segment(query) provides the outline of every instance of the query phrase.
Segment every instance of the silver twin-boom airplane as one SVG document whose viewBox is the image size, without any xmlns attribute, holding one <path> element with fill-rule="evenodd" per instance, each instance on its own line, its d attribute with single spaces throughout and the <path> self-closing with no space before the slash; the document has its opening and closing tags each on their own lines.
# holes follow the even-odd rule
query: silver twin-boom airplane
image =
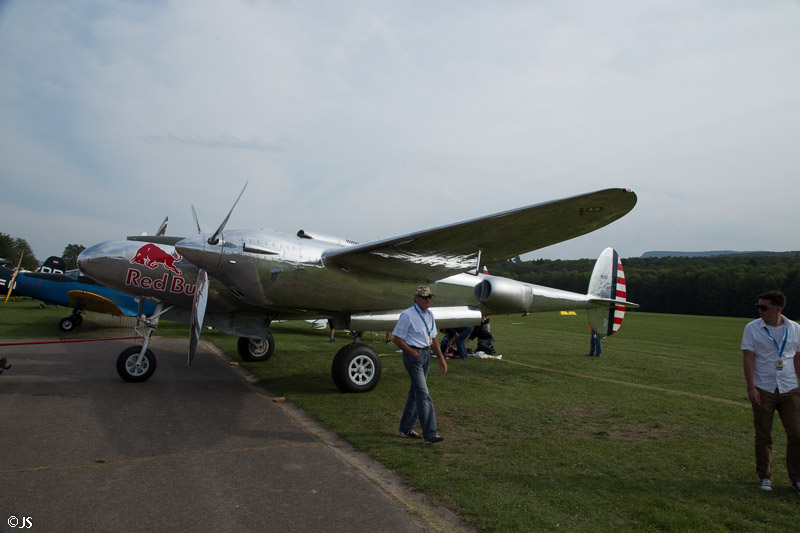
<svg viewBox="0 0 800 533">
<path fill-rule="evenodd" d="M 157 304 L 155 313 L 141 317 L 147 328 L 143 345 L 125 349 L 117 359 L 117 371 L 126 381 L 146 381 L 156 369 L 156 360 L 148 345 L 159 317 L 192 323 L 189 356 L 190 365 L 203 324 L 239 337 L 239 354 L 246 361 L 264 361 L 272 355 L 275 343 L 269 327 L 274 320 L 329 319 L 334 328 L 357 332 L 392 330 L 402 310 L 410 305 L 415 286 L 429 284 L 435 296 L 431 309 L 440 328 L 476 325 L 487 315 L 586 309 L 592 329 L 607 337 L 619 329 L 626 307 L 639 307 L 627 301 L 624 274 L 618 254 L 608 247 L 597 260 L 586 294 L 573 293 L 481 273 L 481 265 L 502 261 L 594 231 L 624 216 L 636 205 L 637 197 L 630 189 L 613 188 L 534 205 L 396 237 L 363 244 L 303 230 L 293 234 L 251 229 L 225 229 L 231 211 L 216 231 L 187 238 L 160 236 L 138 236 L 98 244 L 84 250 L 77 261 L 83 273 L 104 285 Z M 342 392 L 364 392 L 375 388 L 381 376 L 381 361 L 375 350 L 355 336 L 356 341 L 339 350 L 332 364 L 333 381 Z"/>
</svg>

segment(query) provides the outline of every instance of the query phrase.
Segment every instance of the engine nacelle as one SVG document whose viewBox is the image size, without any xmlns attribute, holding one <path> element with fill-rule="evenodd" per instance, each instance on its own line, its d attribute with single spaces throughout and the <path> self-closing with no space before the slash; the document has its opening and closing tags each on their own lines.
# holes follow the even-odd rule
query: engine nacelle
<svg viewBox="0 0 800 533">
<path fill-rule="evenodd" d="M 487 276 L 475 288 L 475 297 L 481 302 L 483 307 L 492 312 L 499 313 L 526 313 L 530 311 L 533 301 L 533 289 L 530 285 L 503 277 Z"/>
</svg>

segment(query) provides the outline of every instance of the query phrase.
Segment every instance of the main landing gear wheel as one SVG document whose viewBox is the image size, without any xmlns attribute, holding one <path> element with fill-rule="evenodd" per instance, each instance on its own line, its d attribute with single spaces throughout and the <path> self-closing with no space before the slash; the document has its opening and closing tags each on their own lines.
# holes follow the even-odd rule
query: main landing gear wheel
<svg viewBox="0 0 800 533">
<path fill-rule="evenodd" d="M 148 380 L 154 373 L 156 369 L 156 359 L 151 350 L 147 349 L 139 365 L 137 361 L 141 352 L 141 347 L 137 346 L 131 346 L 119 354 L 116 365 L 117 371 L 121 378 L 128 382 L 143 382 Z"/>
<path fill-rule="evenodd" d="M 237 344 L 238 353 L 242 360 L 248 362 L 262 362 L 268 360 L 274 352 L 274 339 L 271 333 L 267 333 L 266 339 L 255 339 L 240 337 Z"/>
<path fill-rule="evenodd" d="M 60 329 L 65 332 L 71 332 L 81 324 L 83 320 L 80 315 L 72 315 L 61 320 L 59 324 Z"/>
<path fill-rule="evenodd" d="M 376 351 L 368 345 L 363 343 L 353 343 L 345 346 L 338 352 L 333 361 L 331 371 L 334 382 L 342 393 L 354 392 L 368 392 L 376 387 L 381 377 L 382 367 L 380 359 Z"/>
</svg>

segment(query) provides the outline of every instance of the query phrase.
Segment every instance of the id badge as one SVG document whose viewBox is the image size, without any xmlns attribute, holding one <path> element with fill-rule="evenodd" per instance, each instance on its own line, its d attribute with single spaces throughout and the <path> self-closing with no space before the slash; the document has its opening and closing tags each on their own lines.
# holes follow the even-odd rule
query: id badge
<svg viewBox="0 0 800 533">
<path fill-rule="evenodd" d="M 784 362 L 782 359 L 778 359 L 777 362 L 777 369 L 778 371 L 782 371 L 784 367 Z"/>
</svg>

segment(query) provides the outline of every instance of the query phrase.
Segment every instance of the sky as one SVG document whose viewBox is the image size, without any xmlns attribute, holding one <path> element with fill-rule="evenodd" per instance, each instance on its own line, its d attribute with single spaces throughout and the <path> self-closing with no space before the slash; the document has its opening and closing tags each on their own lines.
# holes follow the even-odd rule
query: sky
<svg viewBox="0 0 800 533">
<path fill-rule="evenodd" d="M 800 145 L 800 4 L 797 0 L 462 1 L 124 0 L 0 0 L 0 232 L 26 239 L 39 260 L 61 253 L 68 244 L 85 245 L 155 230 L 167 215 L 170 235 L 195 235 L 192 204 L 204 229 L 216 229 L 246 182 L 248 186 L 227 227 L 275 229 L 293 234 L 302 229 L 367 242 L 610 187 L 631 187 L 639 200 L 629 215 L 594 233 L 524 255 L 526 259 L 573 259 L 598 256 L 605 247 L 614 246 L 624 259 L 654 250 L 798 250 Z"/>
</svg>

